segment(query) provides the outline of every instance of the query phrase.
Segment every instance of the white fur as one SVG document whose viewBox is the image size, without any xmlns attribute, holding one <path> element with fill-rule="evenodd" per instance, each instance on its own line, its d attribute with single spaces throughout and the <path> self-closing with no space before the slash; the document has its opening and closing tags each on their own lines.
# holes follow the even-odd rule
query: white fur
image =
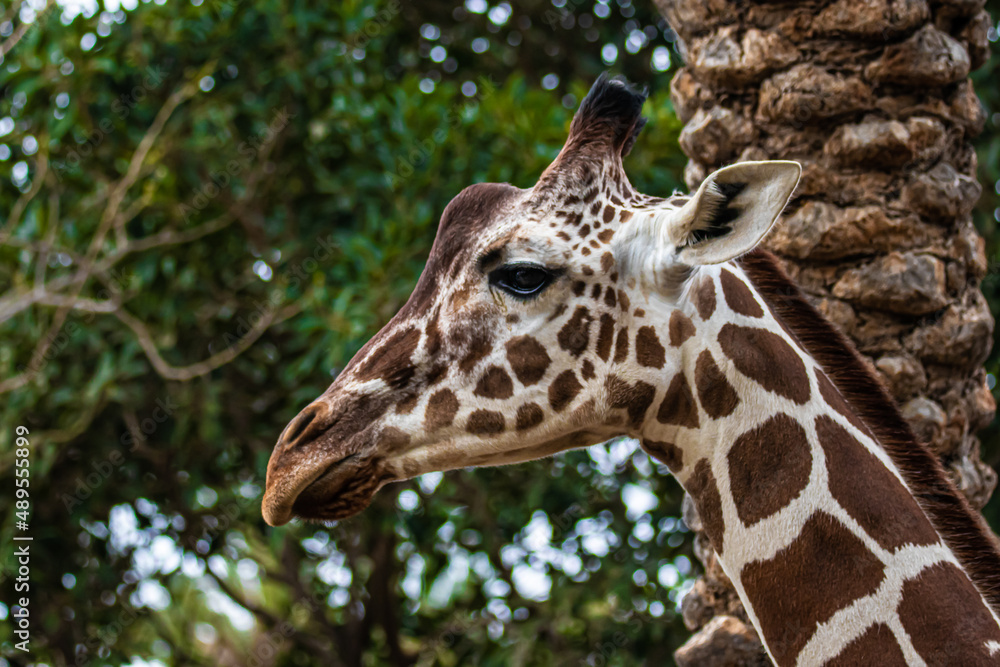
<svg viewBox="0 0 1000 667">
<path fill-rule="evenodd" d="M 771 229 L 797 185 L 801 169 L 798 163 L 790 161 L 740 162 L 721 169 L 708 176 L 688 202 L 679 208 L 667 202 L 656 208 L 640 211 L 634 220 L 616 234 L 614 249 L 619 265 L 626 274 L 644 279 L 658 279 L 663 269 L 679 263 L 691 266 L 717 264 L 734 259 L 752 250 Z M 706 227 L 725 201 L 718 186 L 719 183 L 746 183 L 745 187 L 730 204 L 742 212 L 731 224 L 732 231 L 726 235 L 694 244 L 691 236 L 692 232 Z"/>
</svg>

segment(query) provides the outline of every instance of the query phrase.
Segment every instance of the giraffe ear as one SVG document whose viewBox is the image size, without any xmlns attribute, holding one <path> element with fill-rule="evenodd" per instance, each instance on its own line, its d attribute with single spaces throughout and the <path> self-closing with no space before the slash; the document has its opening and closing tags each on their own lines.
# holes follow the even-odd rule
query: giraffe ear
<svg viewBox="0 0 1000 667">
<path fill-rule="evenodd" d="M 766 235 L 787 203 L 799 180 L 801 166 L 795 161 L 761 161 L 739 163 L 722 168 L 709 175 L 688 202 L 666 222 L 670 229 L 663 230 L 676 245 L 677 261 L 690 266 L 722 263 L 740 256 L 752 250 Z"/>
</svg>

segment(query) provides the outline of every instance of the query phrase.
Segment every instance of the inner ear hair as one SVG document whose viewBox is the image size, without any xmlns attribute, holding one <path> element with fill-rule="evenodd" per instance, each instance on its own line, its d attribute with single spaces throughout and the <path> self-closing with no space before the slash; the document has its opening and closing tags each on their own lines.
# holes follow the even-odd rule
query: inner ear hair
<svg viewBox="0 0 1000 667">
<path fill-rule="evenodd" d="M 732 204 L 736 198 L 745 189 L 747 184 L 743 182 L 725 183 L 714 180 L 705 187 L 699 207 L 691 226 L 688 237 L 690 242 L 684 245 L 694 245 L 724 236 L 732 231 L 731 223 L 737 219 L 742 211 Z"/>
<path fill-rule="evenodd" d="M 801 166 L 793 161 L 776 160 L 738 163 L 720 169 L 707 177 L 676 220 L 674 237 L 677 241 L 679 259 L 685 263 L 701 265 L 719 263 L 732 259 L 752 250 L 772 228 L 795 188 L 801 172 Z"/>
</svg>

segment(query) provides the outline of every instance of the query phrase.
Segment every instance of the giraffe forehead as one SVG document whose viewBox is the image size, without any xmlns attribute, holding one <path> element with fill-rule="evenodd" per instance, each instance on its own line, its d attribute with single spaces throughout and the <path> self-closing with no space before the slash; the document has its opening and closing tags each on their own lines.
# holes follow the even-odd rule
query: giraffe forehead
<svg viewBox="0 0 1000 667">
<path fill-rule="evenodd" d="M 519 191 L 515 188 L 485 184 L 467 189 L 448 206 L 437 237 L 449 237 L 450 253 L 448 274 L 453 279 L 476 268 L 476 260 L 491 260 L 536 262 L 542 264 L 575 264 L 588 276 L 609 271 L 609 263 L 613 265 L 612 241 L 617 231 L 636 217 L 654 210 L 675 209 L 683 205 L 687 198 L 675 195 L 668 199 L 651 197 L 634 192 L 620 168 L 609 167 L 603 171 L 587 168 L 560 179 L 556 186 L 541 180 L 532 190 Z M 481 213 L 474 202 L 477 187 L 508 188 L 516 193 L 504 194 L 508 198 Z M 460 220 L 471 211 L 480 214 L 474 224 L 466 224 Z M 488 196 L 496 196 L 493 190 L 487 190 Z"/>
</svg>

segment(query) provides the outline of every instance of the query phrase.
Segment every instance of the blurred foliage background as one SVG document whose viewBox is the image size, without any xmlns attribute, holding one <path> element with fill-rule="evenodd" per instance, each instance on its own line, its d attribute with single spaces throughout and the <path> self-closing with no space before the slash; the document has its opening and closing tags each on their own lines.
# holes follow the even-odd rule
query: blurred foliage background
<svg viewBox="0 0 1000 667">
<path fill-rule="evenodd" d="M 666 664 L 687 635 L 675 606 L 694 576 L 690 540 L 680 516 L 681 489 L 663 469 L 624 439 L 533 464 L 432 475 L 384 489 L 362 516 L 333 525 L 265 526 L 259 507 L 267 458 L 280 431 L 405 301 L 421 270 L 444 205 L 467 184 L 498 180 L 529 187 L 560 149 L 573 111 L 595 77 L 606 68 L 650 86 L 649 125 L 625 165 L 640 191 L 663 195 L 682 187 L 678 124 L 668 100 L 669 81 L 679 59 L 672 33 L 650 3 L 624 0 L 450 1 L 349 0 L 341 3 L 215 0 L 68 2 L 26 0 L 0 5 L 0 458 L 5 511 L 13 494 L 14 427 L 31 429 L 32 653 L 16 652 L 12 630 L 14 513 L 1 516 L 0 665 L 592 665 Z M 991 118 L 979 144 L 984 195 L 976 212 L 992 264 L 983 291 L 1000 309 L 1000 69 L 995 58 L 974 76 Z M 988 463 L 1000 464 L 996 426 L 983 440 Z M 986 508 L 994 527 L 1000 526 L 1000 501 Z M 988 364 L 996 378 L 1000 357 L 996 349 Z"/>
</svg>

